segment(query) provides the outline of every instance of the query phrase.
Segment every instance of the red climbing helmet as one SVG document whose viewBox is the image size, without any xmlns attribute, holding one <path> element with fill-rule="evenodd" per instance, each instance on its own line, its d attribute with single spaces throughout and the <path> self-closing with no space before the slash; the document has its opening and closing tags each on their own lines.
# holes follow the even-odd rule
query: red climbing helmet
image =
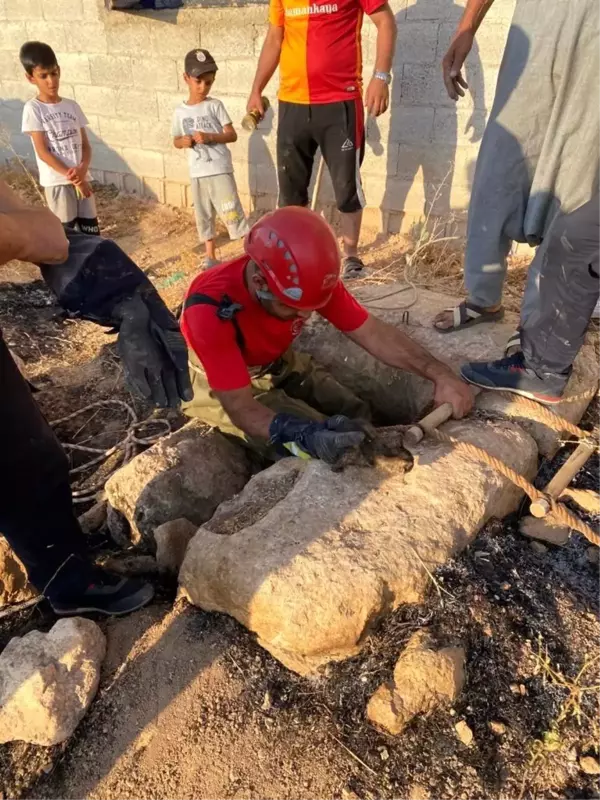
<svg viewBox="0 0 600 800">
<path fill-rule="evenodd" d="M 329 300 L 340 276 L 340 255 L 336 238 L 331 228 L 320 215 L 304 207 L 289 206 L 264 215 L 251 229 L 245 239 L 245 251 L 261 270 L 273 295 L 287 305 L 302 310 L 313 310 L 323 307 Z"/>
</svg>

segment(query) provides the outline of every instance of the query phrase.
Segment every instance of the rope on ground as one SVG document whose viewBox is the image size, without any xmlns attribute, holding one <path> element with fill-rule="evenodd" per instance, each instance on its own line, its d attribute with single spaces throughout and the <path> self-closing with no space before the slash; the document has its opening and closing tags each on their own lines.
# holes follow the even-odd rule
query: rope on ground
<svg viewBox="0 0 600 800">
<path fill-rule="evenodd" d="M 548 407 L 528 398 L 508 392 L 501 393 L 508 398 L 535 411 L 537 417 L 549 425 L 548 426 L 560 432 L 567 432 L 579 439 L 586 439 L 591 437 L 590 433 L 583 430 L 565 418 L 557 414 Z M 585 399 L 589 399 L 594 396 L 596 390 L 594 389 L 564 398 L 561 402 L 572 403 L 581 401 Z"/>
<path fill-rule="evenodd" d="M 51 427 L 56 427 L 88 411 L 98 408 L 110 406 L 117 406 L 125 410 L 128 416 L 128 426 L 125 434 L 119 442 L 107 449 L 86 446 L 73 443 L 63 442 L 62 446 L 66 449 L 89 453 L 94 456 L 83 464 L 70 470 L 70 475 L 78 474 L 97 464 L 101 464 L 114 454 L 119 453 L 117 463 L 99 482 L 79 490 L 73 490 L 73 503 L 82 503 L 91 501 L 104 486 L 109 477 L 119 468 L 128 462 L 135 455 L 138 446 L 149 446 L 171 432 L 171 425 L 167 419 L 155 418 L 149 418 L 145 420 L 139 420 L 135 411 L 131 405 L 121 400 L 107 399 L 91 403 L 65 416 L 50 422 Z M 163 425 L 164 431 L 146 436 L 140 436 L 140 429 L 148 425 Z"/>
</svg>

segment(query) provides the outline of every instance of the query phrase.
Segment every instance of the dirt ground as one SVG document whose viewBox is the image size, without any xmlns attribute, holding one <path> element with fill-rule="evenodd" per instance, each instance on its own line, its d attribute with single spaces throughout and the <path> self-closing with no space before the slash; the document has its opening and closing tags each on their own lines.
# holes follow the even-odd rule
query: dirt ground
<svg viewBox="0 0 600 800">
<path fill-rule="evenodd" d="M 600 675 L 597 553 L 576 533 L 563 548 L 535 547 L 517 533 L 517 516 L 488 525 L 463 555 L 436 573 L 427 603 L 399 609 L 370 637 L 361 656 L 329 667 L 319 679 L 304 679 L 288 671 L 257 645 L 252 636 L 232 619 L 174 602 L 176 587 L 155 578 L 158 599 L 148 608 L 123 620 L 98 621 L 109 638 L 99 694 L 72 738 L 62 746 L 44 748 L 18 743 L 0 746 L 0 798 L 344 798 L 485 798 L 598 797 L 598 777 L 582 772 L 579 761 L 583 755 L 598 756 Z M 92 324 L 65 319 L 33 267 L 13 262 L 0 272 L 0 326 L 13 350 L 24 359 L 40 403 L 53 420 L 101 399 L 120 399 L 132 405 L 142 420 L 152 413 L 127 392 L 114 350 L 114 338 Z M 382 735 L 367 723 L 364 707 L 374 690 L 391 676 L 393 665 L 411 633 L 427 624 L 440 644 L 462 642 L 467 652 L 467 684 L 454 707 L 414 721 L 400 738 Z M 201 261 L 192 215 L 101 189 L 98 195 L 102 232 L 116 239 L 148 274 L 174 309 Z M 433 246 L 412 263 L 410 242 L 372 238 L 366 245 L 367 282 L 383 283 L 407 277 L 414 283 L 460 293 L 460 258 L 447 248 Z M 57 429 L 63 440 L 108 447 L 122 436 L 126 420 L 121 408 L 92 409 Z M 0 645 L 32 628 L 48 629 L 55 621 L 47 607 L 42 605 L 0 620 Z M 575 486 L 598 489 L 598 455 L 576 478 Z M 527 265 L 521 259 L 512 265 L 509 298 L 517 297 Z M 475 735 L 470 747 L 460 743 L 453 726 L 464 719 Z M 568 444 L 551 464 L 541 464 L 540 486 L 568 455 Z M 224 259 L 240 252 L 240 245 L 221 241 L 218 254 Z M 111 545 L 103 534 L 92 536 L 91 545 L 101 554 Z M 27 181 L 12 174 L 11 179 L 24 196 L 35 197 Z M 73 481 L 77 489 L 99 476 L 84 471 Z M 588 430 L 598 421 L 596 405 L 584 420 Z M 164 415 L 174 428 L 182 422 L 176 414 Z"/>
</svg>

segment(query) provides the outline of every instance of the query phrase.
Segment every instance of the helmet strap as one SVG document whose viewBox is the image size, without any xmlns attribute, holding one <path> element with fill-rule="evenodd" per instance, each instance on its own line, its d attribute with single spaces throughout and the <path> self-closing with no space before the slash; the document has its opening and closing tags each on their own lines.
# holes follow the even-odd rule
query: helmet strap
<svg viewBox="0 0 600 800">
<path fill-rule="evenodd" d="M 257 298 L 262 301 L 272 301 L 274 298 L 274 296 L 270 290 L 257 289 L 255 293 Z"/>
</svg>

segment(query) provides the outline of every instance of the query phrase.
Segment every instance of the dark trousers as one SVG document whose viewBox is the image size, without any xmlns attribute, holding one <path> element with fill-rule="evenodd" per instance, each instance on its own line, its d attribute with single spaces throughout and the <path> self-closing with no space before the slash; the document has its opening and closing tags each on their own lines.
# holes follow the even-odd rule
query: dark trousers
<svg viewBox="0 0 600 800">
<path fill-rule="evenodd" d="M 15 363 L 0 333 L 0 530 L 25 566 L 30 580 L 39 591 L 51 597 L 74 589 L 82 576 L 86 566 L 82 558 L 85 553 L 85 540 L 74 514 L 70 490 L 67 458 L 56 437 L 38 407 L 26 382 Z"/>
<path fill-rule="evenodd" d="M 600 229 L 600 202 L 597 193 L 592 200 L 570 213 L 560 215 L 552 225 L 545 241 L 539 248 L 535 258 L 541 259 L 537 308 L 529 313 L 521 328 L 522 347 L 527 366 L 537 371 L 567 374 L 581 346 L 600 292 L 599 271 Z"/>
</svg>

